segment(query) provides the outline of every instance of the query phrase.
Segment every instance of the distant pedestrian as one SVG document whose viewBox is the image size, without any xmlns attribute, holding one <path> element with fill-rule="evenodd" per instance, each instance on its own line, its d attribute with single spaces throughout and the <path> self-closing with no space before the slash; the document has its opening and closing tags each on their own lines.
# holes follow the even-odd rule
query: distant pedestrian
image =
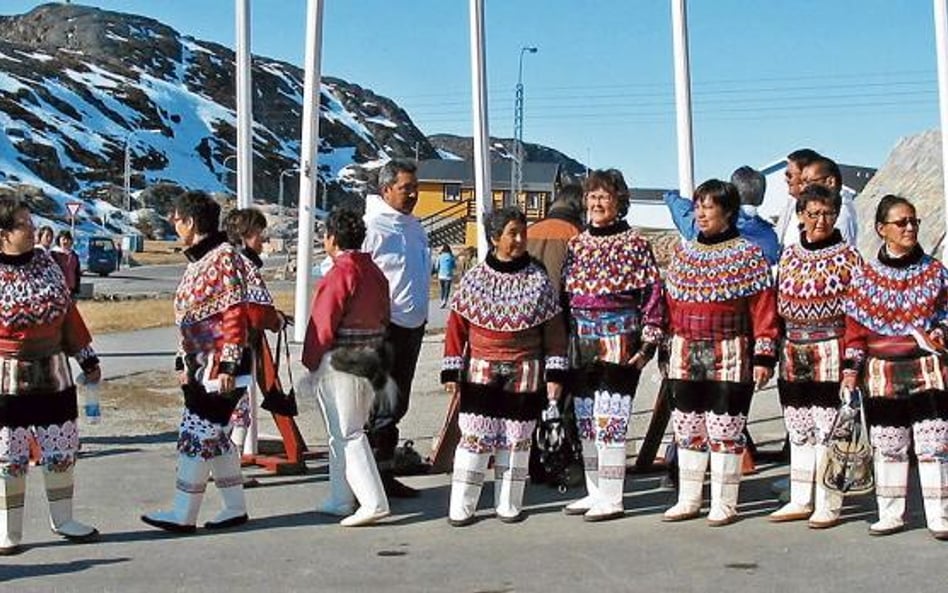
<svg viewBox="0 0 948 593">
<path fill-rule="evenodd" d="M 456 259 L 449 245 L 444 243 L 437 259 L 436 266 L 436 272 L 439 283 L 440 295 L 440 306 L 442 309 L 446 307 L 450 296 L 451 286 L 454 278 L 456 266 Z"/>
<path fill-rule="evenodd" d="M 376 410 L 370 420 L 369 434 L 387 495 L 396 498 L 417 497 L 418 491 L 396 480 L 394 474 L 394 458 L 399 439 L 398 423 L 408 411 L 413 380 L 427 321 L 431 264 L 427 234 L 420 222 L 412 213 L 419 198 L 415 164 L 407 160 L 392 159 L 380 169 L 378 184 L 381 195 L 368 195 L 364 220 L 367 229 L 362 249 L 368 253 L 386 276 L 390 293 L 391 316 L 386 335 L 386 345 L 392 353 L 392 375 L 398 387 L 398 403 L 392 411 Z"/>
<path fill-rule="evenodd" d="M 803 171 L 808 164 L 822 157 L 819 153 L 809 148 L 803 148 L 791 152 L 786 158 L 785 180 L 787 185 L 788 198 L 778 219 L 775 228 L 781 247 L 785 248 L 789 245 L 799 243 L 799 239 L 801 227 L 796 213 L 797 199 L 804 187 L 803 178 Z"/>
<path fill-rule="evenodd" d="M 230 437 L 229 420 L 251 380 L 252 355 L 248 347 L 247 276 L 244 260 L 219 229 L 220 206 L 203 192 L 193 191 L 178 196 L 174 207 L 173 222 L 189 263 L 177 288 L 174 300 L 175 319 L 181 333 L 180 349 L 175 364 L 185 403 L 179 431 L 175 498 L 172 510 L 147 513 L 141 517 L 145 523 L 172 532 L 193 533 L 209 475 L 213 476 L 224 508 L 203 526 L 208 529 L 225 529 L 246 523 L 248 519 L 239 454 Z"/>
<path fill-rule="evenodd" d="M 74 469 L 79 445 L 77 422 L 77 396 L 67 356 L 75 358 L 89 383 L 97 383 L 101 376 L 99 361 L 91 346 L 92 338 L 64 283 L 60 269 L 42 249 L 34 249 L 34 231 L 29 208 L 25 203 L 11 198 L 0 198 L 0 299 L 4 303 L 0 310 L 0 480 L 0 555 L 12 555 L 21 551 L 27 469 L 30 465 L 29 440 L 34 437 L 42 452 L 40 460 L 49 508 L 49 524 L 55 533 L 73 542 L 91 542 L 98 534 L 96 528 L 73 520 Z"/>
<path fill-rule="evenodd" d="M 45 251 L 49 252 L 53 245 L 55 235 L 51 226 L 44 225 L 37 231 L 37 243 L 36 247 Z"/>
<path fill-rule="evenodd" d="M 54 260 L 60 267 L 63 273 L 64 278 L 71 295 L 75 296 L 79 294 L 80 287 L 81 268 L 78 253 L 73 249 L 74 243 L 73 234 L 67 230 L 62 230 L 57 237 L 57 245 L 49 251 Z"/>
</svg>

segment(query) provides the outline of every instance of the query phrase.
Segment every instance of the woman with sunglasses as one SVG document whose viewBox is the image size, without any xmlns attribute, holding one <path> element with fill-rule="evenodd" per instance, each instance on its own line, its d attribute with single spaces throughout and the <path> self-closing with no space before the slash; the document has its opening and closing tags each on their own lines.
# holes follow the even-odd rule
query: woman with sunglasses
<svg viewBox="0 0 948 593">
<path fill-rule="evenodd" d="M 911 202 L 899 196 L 885 195 L 876 209 L 875 231 L 884 240 L 876 259 L 865 264 L 853 283 L 845 305 L 846 319 L 843 385 L 850 389 L 862 386 L 874 455 L 874 463 L 879 520 L 869 527 L 870 535 L 888 535 L 903 530 L 908 471 L 909 447 L 914 446 L 928 529 L 937 540 L 948 540 L 948 395 L 946 391 L 945 338 L 948 322 L 948 271 L 939 261 L 924 253 L 918 242 L 919 219 Z"/>
<path fill-rule="evenodd" d="M 792 243 L 783 251 L 778 268 L 778 312 L 785 325 L 785 337 L 779 350 L 779 368 L 778 389 L 790 443 L 790 501 L 769 516 L 772 522 L 807 520 L 813 529 L 830 528 L 838 523 L 842 497 L 823 486 L 820 479 L 826 439 L 833 426 L 839 401 L 843 334 L 845 329 L 844 297 L 853 277 L 863 264 L 856 249 L 844 241 L 840 231 L 834 228 L 841 205 L 840 195 L 820 185 L 809 185 L 798 196 L 797 215 L 802 227 L 799 243 Z"/>
<path fill-rule="evenodd" d="M 666 279 L 670 326 L 668 377 L 673 403 L 672 421 L 679 458 L 679 494 L 677 503 L 663 514 L 664 521 L 680 521 L 696 518 L 701 508 L 703 479 L 710 460 L 711 484 L 711 507 L 707 518 L 709 526 L 723 526 L 736 521 L 742 457 L 746 444 L 743 432 L 754 389 L 763 387 L 771 378 L 776 360 L 777 321 L 775 292 L 769 266 L 760 248 L 739 236 L 736 224 L 740 203 L 739 193 L 733 184 L 714 179 L 702 183 L 695 191 L 695 215 L 699 231 L 697 238 L 676 248 Z"/>
</svg>

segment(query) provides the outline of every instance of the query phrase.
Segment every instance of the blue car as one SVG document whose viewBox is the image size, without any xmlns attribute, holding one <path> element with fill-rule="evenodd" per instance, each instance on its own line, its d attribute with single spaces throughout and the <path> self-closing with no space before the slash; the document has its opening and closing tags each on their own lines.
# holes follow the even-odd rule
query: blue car
<svg viewBox="0 0 948 593">
<path fill-rule="evenodd" d="M 119 266 L 120 253 L 115 243 L 112 238 L 105 236 L 90 236 L 86 243 L 85 255 L 83 263 L 83 268 L 90 273 L 97 274 L 104 277 L 117 270 Z"/>
</svg>

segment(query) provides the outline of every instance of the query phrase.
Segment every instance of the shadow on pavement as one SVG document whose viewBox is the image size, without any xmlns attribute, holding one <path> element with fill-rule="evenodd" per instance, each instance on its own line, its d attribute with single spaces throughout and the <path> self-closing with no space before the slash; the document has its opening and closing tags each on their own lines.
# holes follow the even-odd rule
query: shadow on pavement
<svg viewBox="0 0 948 593">
<path fill-rule="evenodd" d="M 108 565 L 131 561 L 127 556 L 118 558 L 75 560 L 67 562 L 49 563 L 30 565 L 0 566 L 0 583 L 29 578 L 67 574 L 87 570 L 102 565 Z M 39 547 L 30 545 L 29 548 Z"/>
<path fill-rule="evenodd" d="M 158 433 L 134 435 L 110 436 L 82 436 L 80 440 L 84 443 L 100 445 L 125 445 L 144 444 L 173 443 L 177 442 L 178 434 L 178 430 L 171 430 Z"/>
</svg>

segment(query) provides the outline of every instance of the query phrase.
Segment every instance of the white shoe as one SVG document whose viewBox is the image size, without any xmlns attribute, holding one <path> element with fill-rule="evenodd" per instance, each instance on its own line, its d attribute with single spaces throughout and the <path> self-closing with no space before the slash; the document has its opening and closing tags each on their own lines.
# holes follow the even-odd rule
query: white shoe
<svg viewBox="0 0 948 593">
<path fill-rule="evenodd" d="M 378 511 L 365 511 L 361 508 L 353 514 L 341 520 L 340 525 L 344 527 L 355 527 L 371 525 L 384 518 L 390 515 L 390 511 L 386 509 Z"/>
<path fill-rule="evenodd" d="M 583 515 L 593 507 L 597 499 L 593 495 L 588 495 L 567 505 L 563 509 L 563 513 L 567 515 Z"/>
<path fill-rule="evenodd" d="M 798 521 L 810 519 L 813 514 L 813 507 L 802 505 L 796 502 L 791 501 L 769 515 L 768 520 L 776 523 Z"/>
</svg>

